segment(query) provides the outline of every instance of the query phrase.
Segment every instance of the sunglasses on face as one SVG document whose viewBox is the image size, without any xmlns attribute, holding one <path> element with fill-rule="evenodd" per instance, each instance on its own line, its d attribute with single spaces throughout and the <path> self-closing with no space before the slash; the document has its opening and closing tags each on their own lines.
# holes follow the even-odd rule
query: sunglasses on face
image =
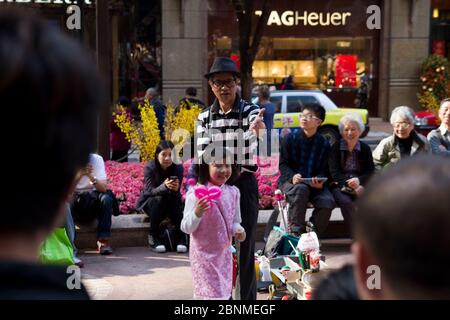
<svg viewBox="0 0 450 320">
<path fill-rule="evenodd" d="M 225 80 L 213 80 L 211 81 L 213 86 L 214 87 L 218 89 L 222 88 L 224 86 L 231 88 L 235 85 L 236 81 L 235 79 L 229 79 Z"/>
</svg>

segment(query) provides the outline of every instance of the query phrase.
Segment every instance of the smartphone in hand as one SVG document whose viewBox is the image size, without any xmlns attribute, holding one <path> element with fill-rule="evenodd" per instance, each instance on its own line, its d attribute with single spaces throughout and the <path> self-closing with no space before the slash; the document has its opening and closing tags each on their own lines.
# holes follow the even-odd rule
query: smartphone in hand
<svg viewBox="0 0 450 320">
<path fill-rule="evenodd" d="M 312 182 L 312 178 L 302 178 L 302 182 L 307 183 L 305 184 L 310 184 Z M 328 180 L 328 178 L 324 177 L 317 177 L 317 180 L 320 184 L 320 182 L 324 182 Z"/>
<path fill-rule="evenodd" d="M 170 176 L 170 178 L 169 179 L 173 181 L 178 181 L 178 176 Z"/>
</svg>

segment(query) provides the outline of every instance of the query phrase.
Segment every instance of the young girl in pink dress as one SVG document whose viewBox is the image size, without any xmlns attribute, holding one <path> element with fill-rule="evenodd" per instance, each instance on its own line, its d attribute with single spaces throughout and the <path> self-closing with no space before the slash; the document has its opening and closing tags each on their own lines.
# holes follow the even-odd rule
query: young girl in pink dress
<svg viewBox="0 0 450 320">
<path fill-rule="evenodd" d="M 240 200 L 240 194 L 237 188 L 228 184 L 232 181 L 237 172 L 237 168 L 228 161 L 222 160 L 208 164 L 202 163 L 199 168 L 198 182 L 208 188 L 215 186 L 221 188 L 221 195 L 219 199 L 210 201 L 205 197 L 197 199 L 194 191 L 197 186 L 189 189 L 186 199 L 183 219 L 181 225 L 181 230 L 191 235 L 190 240 L 190 256 L 191 270 L 193 278 L 194 294 L 194 299 L 216 299 L 227 300 L 231 298 L 232 292 L 232 237 L 241 242 L 245 240 L 245 231 L 241 225 Z"/>
</svg>

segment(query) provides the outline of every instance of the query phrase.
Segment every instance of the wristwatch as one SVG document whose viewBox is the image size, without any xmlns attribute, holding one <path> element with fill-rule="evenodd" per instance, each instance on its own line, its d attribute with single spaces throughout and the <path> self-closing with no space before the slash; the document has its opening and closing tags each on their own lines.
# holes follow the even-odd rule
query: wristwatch
<svg viewBox="0 0 450 320">
<path fill-rule="evenodd" d="M 96 177 L 95 176 L 91 182 L 90 180 L 91 185 L 96 185 L 97 183 L 98 182 Z"/>
</svg>

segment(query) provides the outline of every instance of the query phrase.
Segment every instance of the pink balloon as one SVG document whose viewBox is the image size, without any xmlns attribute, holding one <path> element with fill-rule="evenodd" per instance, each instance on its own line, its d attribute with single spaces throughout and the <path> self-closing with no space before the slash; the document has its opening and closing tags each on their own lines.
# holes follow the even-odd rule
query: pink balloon
<svg viewBox="0 0 450 320">
<path fill-rule="evenodd" d="M 208 195 L 209 194 L 208 191 L 207 187 L 202 185 L 203 186 L 199 186 L 194 190 L 195 196 L 199 199 L 200 199 Z"/>
<path fill-rule="evenodd" d="M 209 188 L 209 199 L 212 200 L 216 200 L 220 198 L 222 192 L 220 188 L 215 186 Z"/>
<path fill-rule="evenodd" d="M 206 197 L 208 201 L 216 200 L 220 198 L 222 192 L 220 188 L 215 186 L 208 188 L 205 186 L 198 186 L 194 191 L 196 197 L 199 199 Z"/>
</svg>

